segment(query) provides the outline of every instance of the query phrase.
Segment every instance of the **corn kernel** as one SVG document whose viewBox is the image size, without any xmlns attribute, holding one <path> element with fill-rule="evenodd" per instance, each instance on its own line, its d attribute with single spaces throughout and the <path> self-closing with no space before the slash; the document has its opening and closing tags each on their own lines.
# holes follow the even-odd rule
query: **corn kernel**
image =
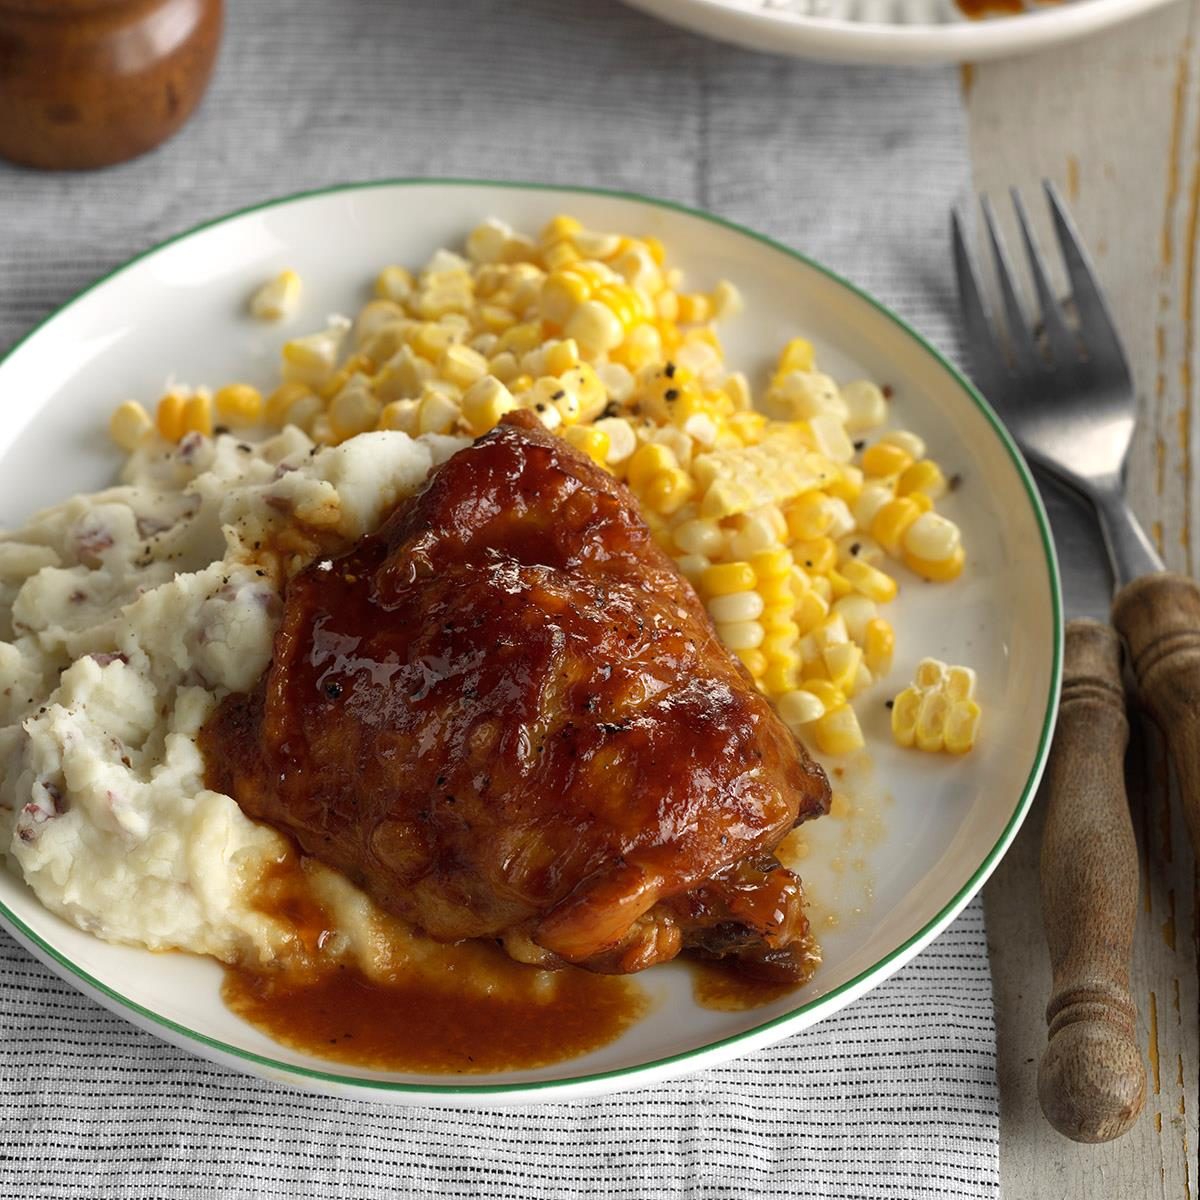
<svg viewBox="0 0 1200 1200">
<path fill-rule="evenodd" d="M 623 418 L 604 418 L 595 422 L 594 427 L 608 435 L 610 448 L 607 462 L 610 466 L 625 463 L 635 451 L 637 443 L 636 435 L 631 424 Z"/>
<path fill-rule="evenodd" d="M 880 477 L 898 475 L 913 465 L 913 459 L 905 450 L 893 444 L 879 442 L 865 449 L 862 455 L 861 468 L 868 477 Z"/>
<path fill-rule="evenodd" d="M 802 634 L 807 634 L 816 628 L 828 615 L 830 608 L 829 602 L 814 589 L 805 591 L 797 600 L 793 618 Z"/>
<path fill-rule="evenodd" d="M 927 511 L 919 515 L 907 528 L 904 534 L 903 545 L 905 552 L 923 560 L 938 562 L 951 558 L 961 546 L 961 536 L 958 527 L 951 521 L 931 511 Z"/>
<path fill-rule="evenodd" d="M 813 371 L 815 364 L 815 356 L 813 346 L 807 339 L 797 337 L 789 341 L 782 352 L 777 367 L 777 373 L 785 373 L 795 371 Z"/>
<path fill-rule="evenodd" d="M 779 547 L 760 552 L 751 557 L 750 562 L 760 583 L 765 585 L 768 581 L 782 579 L 790 576 L 794 564 L 793 553 L 785 548 Z"/>
<path fill-rule="evenodd" d="M 382 430 L 400 431 L 415 437 L 417 430 L 417 416 L 420 406 L 420 401 L 409 398 L 394 401 L 384 406 L 380 415 L 378 427 Z"/>
<path fill-rule="evenodd" d="M 698 293 L 693 294 L 685 294 L 678 296 L 678 306 L 676 320 L 682 323 L 689 324 L 700 323 L 710 320 L 712 315 L 712 306 L 708 296 Z"/>
<path fill-rule="evenodd" d="M 882 425 L 887 418 L 887 403 L 881 390 L 874 382 L 859 380 L 844 385 L 841 390 L 841 395 L 847 411 L 846 427 L 849 432 L 856 433 Z"/>
<path fill-rule="evenodd" d="M 142 405 L 135 401 L 126 401 L 119 405 L 112 414 L 109 424 L 109 433 L 113 442 L 124 450 L 132 451 L 154 427 L 154 423 Z"/>
<path fill-rule="evenodd" d="M 864 747 L 865 741 L 856 715 L 852 707 L 847 704 L 827 712 L 810 726 L 817 749 L 822 753 L 834 756 L 850 754 Z"/>
<path fill-rule="evenodd" d="M 663 515 L 669 515 L 677 511 L 693 494 L 694 484 L 686 472 L 678 468 L 673 468 L 658 473 L 643 487 L 642 496 L 644 505 L 653 512 Z"/>
<path fill-rule="evenodd" d="M 761 650 L 754 648 L 733 651 L 747 669 L 754 680 L 762 679 L 768 669 L 767 659 Z"/>
<path fill-rule="evenodd" d="M 678 468 L 678 461 L 674 453 L 664 445 L 656 443 L 649 443 L 639 448 L 633 455 L 629 464 L 627 477 L 630 486 L 637 490 L 647 485 L 652 478 L 665 471 Z"/>
<path fill-rule="evenodd" d="M 821 537 L 808 541 L 796 542 L 792 550 L 795 561 L 811 574 L 822 575 L 833 569 L 837 561 L 837 550 L 834 541 L 827 537 Z"/>
<path fill-rule="evenodd" d="M 568 442 L 598 465 L 602 466 L 606 464 L 610 445 L 608 435 L 595 427 L 575 424 L 566 429 L 564 436 Z"/>
<path fill-rule="evenodd" d="M 824 648 L 822 655 L 822 659 L 829 674 L 830 680 L 838 689 L 848 696 L 853 693 L 858 670 L 863 660 L 863 650 L 851 641 Z"/>
<path fill-rule="evenodd" d="M 472 435 L 479 436 L 494 427 L 506 413 L 516 408 L 517 404 L 508 388 L 492 375 L 485 375 L 469 387 L 462 397 L 461 412 Z"/>
<path fill-rule="evenodd" d="M 741 591 L 753 590 L 758 580 L 752 566 L 747 562 L 728 562 L 714 565 L 705 570 L 700 578 L 701 590 L 706 596 L 715 597 Z"/>
<path fill-rule="evenodd" d="M 824 715 L 826 710 L 820 698 L 810 691 L 799 689 L 795 689 L 786 692 L 779 697 L 775 705 L 777 713 L 793 733 L 799 734 L 803 728 Z"/>
<path fill-rule="evenodd" d="M 927 459 L 912 464 L 902 472 L 897 482 L 897 495 L 904 496 L 919 491 L 933 500 L 941 499 L 948 489 L 948 483 L 939 466 L 931 460 Z"/>
<path fill-rule="evenodd" d="M 295 311 L 299 303 L 302 286 L 300 276 L 294 271 L 289 269 L 282 272 L 257 290 L 250 301 L 250 311 L 257 318 L 267 320 L 280 320 L 291 316 Z"/>
<path fill-rule="evenodd" d="M 214 401 L 218 414 L 231 425 L 252 425 L 261 421 L 264 409 L 264 402 L 261 392 L 251 385 L 236 383 L 221 387 L 215 394 Z"/>
<path fill-rule="evenodd" d="M 954 702 L 944 724 L 944 745 L 946 750 L 953 754 L 964 754 L 972 748 L 976 739 L 981 716 L 980 706 L 972 700 Z"/>
<path fill-rule="evenodd" d="M 764 640 L 764 632 L 761 625 L 756 620 L 721 624 L 717 626 L 717 632 L 722 642 L 733 651 L 759 648 Z"/>
<path fill-rule="evenodd" d="M 855 591 L 877 603 L 887 603 L 894 599 L 898 590 L 898 585 L 895 579 L 872 565 L 859 556 L 840 563 L 840 572 Z"/>
<path fill-rule="evenodd" d="M 926 444 L 920 436 L 910 431 L 904 430 L 894 430 L 886 433 L 880 438 L 880 442 L 895 446 L 906 452 L 915 462 L 926 458 Z"/>
<path fill-rule="evenodd" d="M 421 398 L 417 421 L 418 434 L 433 433 L 446 433 L 451 430 L 461 415 L 460 405 L 444 393 L 435 390 L 428 392 Z"/>
<path fill-rule="evenodd" d="M 442 378 L 465 390 L 485 375 L 488 370 L 488 361 L 483 355 L 467 346 L 459 344 L 450 344 L 443 350 L 438 367 L 439 373 Z"/>
<path fill-rule="evenodd" d="M 849 506 L 854 505 L 863 491 L 864 485 L 864 474 L 859 468 L 848 463 L 839 463 L 837 475 L 826 485 L 826 490 L 830 497 L 841 500 Z"/>
<path fill-rule="evenodd" d="M 898 557 L 901 552 L 904 535 L 921 514 L 920 508 L 911 496 L 889 500 L 883 504 L 875 514 L 870 523 L 870 533 L 892 557 Z"/>
<path fill-rule="evenodd" d="M 400 303 L 408 299 L 413 291 L 413 279 L 409 271 L 400 266 L 392 265 L 384 268 L 377 277 L 375 283 L 375 293 L 378 298 L 385 299 Z"/>
<path fill-rule="evenodd" d="M 894 651 L 895 639 L 893 627 L 885 619 L 876 617 L 866 623 L 863 640 L 864 650 L 864 662 L 874 676 L 885 676 L 890 670 Z"/>
<path fill-rule="evenodd" d="M 265 407 L 267 420 L 273 424 L 278 425 L 282 424 L 288 411 L 302 397 L 311 394 L 311 390 L 301 383 L 291 382 L 285 382 L 273 392 L 267 399 Z"/>
<path fill-rule="evenodd" d="M 195 432 L 211 438 L 213 431 L 213 408 L 211 395 L 204 391 L 198 391 L 184 399 L 181 417 L 182 429 L 184 433 Z"/>
<path fill-rule="evenodd" d="M 376 428 L 381 415 L 382 407 L 366 385 L 359 382 L 343 388 L 330 402 L 328 413 L 329 425 L 335 439 L 341 441 Z"/>
<path fill-rule="evenodd" d="M 828 496 L 820 491 L 813 491 L 802 494 L 789 504 L 785 513 L 789 532 L 794 540 L 806 542 L 822 537 L 829 531 L 834 519 L 834 512 Z"/>
<path fill-rule="evenodd" d="M 965 561 L 965 552 L 960 544 L 949 558 L 937 561 L 925 559 L 905 551 L 903 557 L 904 564 L 916 574 L 927 580 L 934 582 L 947 582 L 956 578 L 961 574 Z"/>
<path fill-rule="evenodd" d="M 717 624 L 754 621 L 762 616 L 765 607 L 761 597 L 757 592 L 750 590 L 729 593 L 713 597 L 706 605 L 710 618 Z"/>
<path fill-rule="evenodd" d="M 948 751 L 957 754 L 966 753 L 974 743 L 980 719 L 980 710 L 973 698 L 975 675 L 968 667 L 949 667 L 936 659 L 925 659 L 918 664 L 913 685 L 903 690 L 894 700 L 892 711 L 892 729 L 894 740 L 902 746 L 913 746 L 928 752 Z"/>
<path fill-rule="evenodd" d="M 562 241 L 570 239 L 583 231 L 584 227 L 578 219 L 568 215 L 560 214 L 554 217 L 543 227 L 538 236 L 539 245 L 546 246 Z"/>
</svg>

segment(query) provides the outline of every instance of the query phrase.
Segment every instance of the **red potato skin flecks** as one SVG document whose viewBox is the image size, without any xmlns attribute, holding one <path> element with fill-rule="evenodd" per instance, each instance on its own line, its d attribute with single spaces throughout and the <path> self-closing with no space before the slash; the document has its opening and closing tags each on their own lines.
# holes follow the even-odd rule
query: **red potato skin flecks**
<svg viewBox="0 0 1200 1200">
<path fill-rule="evenodd" d="M 829 784 L 718 639 L 698 597 L 652 538 L 626 488 L 539 424 L 532 413 L 519 412 L 437 469 L 422 490 L 341 558 L 314 562 L 289 583 L 273 661 L 254 693 L 228 696 L 202 732 L 210 786 L 233 795 L 246 812 L 290 834 L 304 852 L 345 873 L 381 904 L 441 940 L 498 936 L 516 958 L 615 972 L 637 971 L 689 948 L 796 975 L 812 958 L 799 880 L 771 855 L 796 822 L 828 811 Z"/>
</svg>

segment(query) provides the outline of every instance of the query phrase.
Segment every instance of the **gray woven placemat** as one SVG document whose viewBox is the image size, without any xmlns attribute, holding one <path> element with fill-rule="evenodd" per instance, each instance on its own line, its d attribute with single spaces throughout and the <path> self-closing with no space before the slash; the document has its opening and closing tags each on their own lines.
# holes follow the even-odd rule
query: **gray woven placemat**
<svg viewBox="0 0 1200 1200">
<path fill-rule="evenodd" d="M 163 236 L 262 197 L 349 179 L 410 175 L 450 175 L 588 184 L 642 191 L 709 208 L 800 247 L 869 288 L 951 352 L 954 347 L 944 233 L 948 206 L 966 192 L 969 171 L 955 76 L 829 67 L 752 55 L 678 32 L 608 1 L 503 3 L 484 0 L 233 0 L 222 61 L 204 108 L 176 140 L 145 160 L 93 175 L 44 176 L 0 167 L 0 348 L 105 269 Z M 405 1110 L 308 1096 L 211 1066 L 159 1042 L 82 998 L 0 934 L 0 1197 L 28 1198 L 501 1196 L 524 1197 L 996 1197 L 998 1182 L 994 1025 L 982 917 L 978 903 L 907 969 L 839 1015 L 776 1047 L 672 1084 L 601 1100 L 492 1112 Z"/>
</svg>

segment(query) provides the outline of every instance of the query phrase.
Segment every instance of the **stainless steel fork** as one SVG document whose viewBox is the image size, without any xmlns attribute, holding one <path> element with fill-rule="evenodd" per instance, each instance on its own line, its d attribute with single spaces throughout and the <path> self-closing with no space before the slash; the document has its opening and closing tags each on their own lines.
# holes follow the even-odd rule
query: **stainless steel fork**
<svg viewBox="0 0 1200 1200">
<path fill-rule="evenodd" d="M 984 221 L 995 267 L 1004 319 L 992 321 L 958 213 L 953 222 L 954 260 L 976 379 L 1036 467 L 1067 485 L 1092 504 L 1100 524 L 1118 588 L 1112 610 L 1113 623 L 1124 637 L 1141 694 L 1163 728 L 1177 765 L 1192 844 L 1200 851 L 1200 589 L 1190 580 L 1164 571 L 1161 560 L 1123 498 L 1126 461 L 1136 419 L 1136 397 L 1129 364 L 1087 255 L 1058 194 L 1044 185 L 1071 291 L 1069 304 L 1058 301 L 1019 194 L 1012 196 L 1037 301 L 1036 320 L 1027 318 L 1005 245 L 989 202 L 983 201 Z M 1042 853 L 1043 911 L 1055 978 L 1047 1015 L 1050 1039 L 1039 1070 L 1039 1098 L 1047 1118 L 1063 1133 L 1082 1141 L 1106 1141 L 1129 1128 L 1144 1102 L 1145 1076 L 1138 1049 L 1128 971 L 1137 906 L 1137 860 L 1121 765 L 1126 737 L 1117 636 L 1095 621 L 1072 621 L 1068 626 L 1060 719 L 1047 772 L 1047 811 Z"/>
<path fill-rule="evenodd" d="M 985 198 L 982 206 L 1004 310 L 1004 330 L 997 329 L 989 319 L 958 214 L 953 223 L 955 265 L 976 378 L 1032 461 L 1093 503 L 1119 585 L 1163 568 L 1163 563 L 1124 498 L 1124 474 L 1136 417 L 1136 395 L 1130 368 L 1117 331 L 1082 244 L 1054 187 L 1044 184 L 1070 284 L 1078 331 L 1073 328 L 1064 305 L 1057 300 L 1019 193 L 1011 193 L 1040 310 L 1039 328 L 1025 318 L 1009 257 L 989 202 Z"/>
</svg>

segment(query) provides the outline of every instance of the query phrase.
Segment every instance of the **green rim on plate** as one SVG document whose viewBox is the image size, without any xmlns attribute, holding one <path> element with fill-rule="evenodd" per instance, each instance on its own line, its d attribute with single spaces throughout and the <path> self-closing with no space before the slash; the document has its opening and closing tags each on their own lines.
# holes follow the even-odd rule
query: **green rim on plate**
<svg viewBox="0 0 1200 1200">
<path fill-rule="evenodd" d="M 1010 457 L 1025 489 L 1039 529 L 1050 584 L 1054 640 L 1050 687 L 1037 752 L 1018 802 L 1001 835 L 978 868 L 941 911 L 910 938 L 851 979 L 784 1014 L 742 1032 L 679 1053 L 632 1066 L 550 1080 L 496 1084 L 418 1084 L 367 1078 L 295 1065 L 234 1046 L 191 1029 L 142 1006 L 87 973 L 35 933 L 1 901 L 0 913 L 24 938 L 86 985 L 124 1008 L 191 1041 L 288 1075 L 358 1088 L 432 1095 L 487 1095 L 544 1091 L 637 1076 L 748 1040 L 856 989 L 897 959 L 942 931 L 980 888 L 1013 839 L 1030 806 L 1046 760 L 1057 711 L 1062 667 L 1063 621 L 1060 579 L 1048 520 L 1030 471 L 1007 429 L 965 376 L 923 337 L 889 309 L 849 281 L 805 255 L 737 223 L 684 205 L 623 191 L 576 186 L 454 178 L 401 178 L 349 183 L 308 190 L 251 205 L 197 225 L 159 243 L 108 272 L 38 323 L 0 358 L 0 366 L 56 318 L 99 287 L 164 248 L 241 217 L 320 196 L 380 188 L 436 186 L 491 187 L 538 192 L 576 194 L 631 201 L 695 217 L 748 237 L 800 262 L 850 291 L 894 324 L 936 360 L 986 418 Z"/>
</svg>

